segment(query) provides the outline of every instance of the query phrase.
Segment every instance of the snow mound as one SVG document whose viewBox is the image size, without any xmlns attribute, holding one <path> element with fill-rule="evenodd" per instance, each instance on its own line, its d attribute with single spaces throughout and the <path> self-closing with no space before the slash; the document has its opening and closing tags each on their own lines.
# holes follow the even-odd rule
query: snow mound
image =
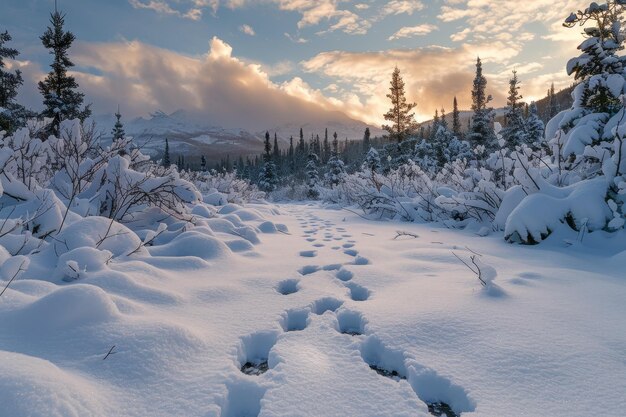
<svg viewBox="0 0 626 417">
<path fill-rule="evenodd" d="M 141 246 L 141 240 L 135 233 L 125 226 L 108 218 L 94 216 L 79 219 L 75 222 L 64 229 L 53 243 L 54 249 L 59 255 L 77 248 L 84 247 L 96 248 L 109 251 L 115 257 L 117 257 L 128 254 Z"/>
<path fill-rule="evenodd" d="M 182 233 L 170 242 L 164 245 L 151 247 L 149 250 L 152 256 L 166 256 L 173 257 L 192 256 L 200 258 L 204 260 L 214 260 L 227 258 L 232 253 L 228 246 L 223 242 L 214 237 L 194 231 Z"/>
<path fill-rule="evenodd" d="M 116 414 L 107 404 L 111 403 L 107 397 L 105 388 L 85 378 L 74 373 L 68 373 L 46 360 L 11 352 L 0 351 L 0 402 L 3 410 L 10 410 L 10 417 L 80 417 L 85 416 L 104 417 Z"/>
<path fill-rule="evenodd" d="M 14 312 L 11 322 L 13 326 L 25 332 L 29 329 L 32 333 L 47 332 L 59 332 L 68 331 L 80 326 L 91 326 L 116 320 L 120 315 L 118 308 L 105 291 L 96 286 L 84 284 L 76 284 L 66 287 L 62 287 Z"/>
<path fill-rule="evenodd" d="M 571 186 L 563 188 L 549 187 L 542 193 L 533 194 L 525 198 L 511 213 L 506 222 L 505 231 L 505 238 L 510 242 L 535 243 L 541 242 L 555 230 L 562 223 L 566 222 L 577 231 L 583 228 L 593 231 L 602 229 L 613 216 L 613 212 L 606 202 L 607 189 L 608 185 L 606 179 L 601 177 L 593 180 L 582 181 Z"/>
</svg>

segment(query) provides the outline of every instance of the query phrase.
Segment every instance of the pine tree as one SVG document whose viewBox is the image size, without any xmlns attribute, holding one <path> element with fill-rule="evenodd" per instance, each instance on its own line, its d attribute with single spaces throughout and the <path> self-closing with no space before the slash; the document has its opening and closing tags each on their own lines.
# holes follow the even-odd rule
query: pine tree
<svg viewBox="0 0 626 417">
<path fill-rule="evenodd" d="M 578 25 L 585 26 L 584 35 L 587 39 L 577 48 L 582 52 L 580 56 L 569 60 L 567 67 L 568 75 L 574 75 L 575 80 L 584 86 L 580 99 L 582 106 L 593 113 L 606 113 L 612 116 L 622 109 L 623 105 L 620 99 L 621 91 L 616 92 L 611 87 L 609 77 L 616 75 L 623 76 L 626 66 L 626 57 L 617 55 L 619 51 L 623 49 L 624 34 L 621 25 L 626 4 L 623 0 L 609 0 L 605 3 L 600 5 L 594 2 L 586 9 L 570 15 L 565 21 L 564 26 L 570 28 Z M 557 96 L 553 94 L 555 104 Z"/>
<path fill-rule="evenodd" d="M 112 133 L 113 137 L 113 141 L 121 140 L 125 137 L 125 133 L 122 122 L 121 121 L 121 114 L 118 105 L 118 109 L 116 113 L 115 112 L 116 121 L 113 128 Z"/>
<path fill-rule="evenodd" d="M 169 142 L 167 138 L 166 137 L 165 144 L 164 155 L 162 161 L 162 166 L 166 168 L 169 168 L 171 164 L 170 157 Z"/>
<path fill-rule="evenodd" d="M 264 162 L 270 162 L 272 159 L 272 148 L 270 140 L 270 135 L 268 131 L 267 131 L 265 135 L 264 146 L 264 153 L 263 158 L 264 156 Z"/>
<path fill-rule="evenodd" d="M 548 120 L 552 119 L 559 111 L 559 107 L 555 91 L 554 83 L 552 83 L 550 88 L 548 91 L 548 96 L 549 100 L 548 107 Z"/>
<path fill-rule="evenodd" d="M 364 134 L 362 145 L 364 153 L 368 151 L 368 154 L 371 147 L 371 135 L 369 127 L 366 127 Z"/>
<path fill-rule="evenodd" d="M 270 140 L 270 135 L 267 131 L 265 135 L 264 148 L 264 153 L 263 157 L 264 163 L 262 168 L 259 174 L 259 188 L 264 191 L 269 192 L 273 191 L 276 189 L 278 181 L 276 170 L 276 167 L 272 159 L 272 146 Z"/>
<path fill-rule="evenodd" d="M 461 128 L 460 113 L 458 107 L 457 99 L 455 95 L 453 102 L 452 124 L 452 131 L 454 135 L 458 138 L 460 138 L 461 134 Z"/>
<path fill-rule="evenodd" d="M 381 162 L 379 153 L 372 147 L 367 153 L 363 163 L 363 168 L 376 173 L 380 172 L 381 168 Z"/>
<path fill-rule="evenodd" d="M 395 140 L 399 143 L 414 133 L 417 128 L 417 123 L 415 122 L 414 115 L 411 111 L 416 107 L 416 103 L 407 103 L 405 92 L 405 84 L 401 76 L 398 67 L 395 67 L 390 84 L 390 93 L 386 96 L 391 100 L 392 108 L 384 115 L 384 119 L 392 123 L 389 125 L 384 125 L 383 129 L 389 133 L 390 139 Z"/>
<path fill-rule="evenodd" d="M 331 150 L 328 134 L 328 128 L 325 128 L 324 140 L 323 144 L 322 161 L 323 163 L 327 163 L 328 159 L 330 158 Z"/>
<path fill-rule="evenodd" d="M 289 165 L 290 170 L 291 174 L 294 174 L 296 169 L 295 150 L 293 142 L 293 136 L 290 136 L 290 144 L 288 153 Z"/>
<path fill-rule="evenodd" d="M 5 66 L 4 59 L 15 59 L 20 53 L 15 49 L 3 46 L 5 43 L 9 42 L 13 39 L 6 30 L 4 33 L 0 33 L 0 131 L 4 131 L 10 134 L 20 127 L 24 126 L 29 115 L 25 108 L 16 102 L 16 97 L 18 93 L 18 88 L 23 84 L 23 80 L 20 69 L 13 72 L 5 71 Z"/>
<path fill-rule="evenodd" d="M 525 124 L 522 112 L 523 103 L 521 101 L 523 97 L 519 92 L 519 80 L 517 76 L 517 72 L 513 69 L 513 75 L 509 82 L 509 91 L 507 99 L 507 107 L 505 113 L 505 126 L 501 132 L 502 137 L 510 148 L 513 149 L 524 141 L 525 131 Z"/>
<path fill-rule="evenodd" d="M 440 120 L 438 112 L 436 108 L 435 113 L 435 114 L 433 118 L 430 133 L 429 140 L 433 141 L 438 130 L 440 124 Z"/>
<path fill-rule="evenodd" d="M 203 154 L 201 157 L 201 171 L 206 171 L 207 167 L 207 161 L 205 156 Z"/>
<path fill-rule="evenodd" d="M 332 150 L 331 156 L 328 162 L 328 169 L 327 180 L 331 187 L 333 187 L 341 183 L 343 179 L 345 173 L 345 169 L 343 161 L 339 157 L 338 140 L 336 131 L 333 135 Z"/>
<path fill-rule="evenodd" d="M 525 122 L 526 126 L 524 140 L 525 143 L 534 148 L 538 148 L 543 141 L 544 137 L 544 131 L 545 127 L 543 122 L 538 115 L 538 111 L 536 103 L 532 102 L 529 107 L 529 115 Z"/>
<path fill-rule="evenodd" d="M 77 90 L 78 86 L 73 76 L 68 75 L 68 70 L 74 66 L 67 53 L 76 37 L 71 32 L 63 30 L 65 16 L 56 10 L 50 16 L 50 25 L 40 38 L 44 47 L 49 49 L 54 58 L 50 72 L 44 80 L 39 82 L 39 89 L 43 97 L 44 110 L 41 115 L 53 120 L 48 129 L 50 134 L 59 135 L 59 127 L 62 120 L 79 118 L 82 122 L 91 115 L 90 104 L 81 109 L 85 95 Z"/>
<path fill-rule="evenodd" d="M 472 96 L 472 105 L 473 115 L 471 119 L 471 126 L 467 137 L 472 146 L 483 145 L 488 151 L 496 148 L 497 144 L 497 139 L 493 127 L 492 110 L 486 106 L 491 100 L 491 96 L 486 95 L 487 80 L 482 73 L 482 61 L 477 57 L 476 70 L 476 75 L 473 83 Z"/>
<path fill-rule="evenodd" d="M 307 193 L 307 197 L 311 199 L 317 199 L 319 196 L 319 192 L 318 188 L 319 184 L 319 177 L 318 170 L 317 166 L 319 162 L 319 157 L 315 153 L 311 152 L 308 156 L 307 164 L 305 168 L 307 177 L 307 184 L 308 188 Z"/>
<path fill-rule="evenodd" d="M 277 134 L 275 132 L 274 137 L 273 157 L 275 162 L 277 164 L 278 164 L 280 160 L 280 151 L 277 138 Z"/>
</svg>

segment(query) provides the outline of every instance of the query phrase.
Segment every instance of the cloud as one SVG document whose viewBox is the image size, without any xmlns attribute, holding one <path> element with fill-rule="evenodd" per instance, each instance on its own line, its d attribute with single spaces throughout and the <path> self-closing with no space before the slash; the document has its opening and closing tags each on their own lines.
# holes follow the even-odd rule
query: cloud
<svg viewBox="0 0 626 417">
<path fill-rule="evenodd" d="M 244 24 L 239 27 L 239 29 L 240 31 L 245 34 L 251 36 L 255 36 L 256 34 L 254 30 L 251 26 L 247 24 Z"/>
<path fill-rule="evenodd" d="M 344 102 L 328 97 L 298 77 L 279 85 L 271 81 L 270 76 L 292 70 L 293 64 L 287 61 L 268 67 L 255 63 L 249 63 L 233 56 L 233 48 L 221 39 L 214 37 L 206 54 L 199 56 L 188 56 L 137 41 L 106 43 L 93 43 L 77 42 L 73 49 L 72 58 L 80 69 L 72 72 L 80 86 L 80 90 L 86 94 L 86 102 L 94 103 L 94 113 L 99 114 L 111 112 L 120 105 L 126 117 L 144 116 L 156 110 L 168 112 L 184 109 L 202 119 L 223 127 L 257 129 L 289 123 L 317 123 L 348 120 L 343 112 Z M 22 65 L 30 90 L 22 92 L 33 102 L 40 102 L 35 82 L 45 76 L 38 66 L 23 62 Z"/>
<path fill-rule="evenodd" d="M 444 0 L 438 18 L 444 22 L 452 22 L 464 20 L 464 29 L 451 35 L 452 41 L 463 41 L 467 39 L 478 41 L 484 41 L 507 33 L 511 42 L 525 42 L 530 40 L 528 33 L 533 31 L 524 30 L 529 24 L 537 24 L 545 26 L 551 35 L 562 32 L 561 22 L 567 15 L 569 10 L 577 10 L 589 4 L 588 0 L 528 0 L 524 1 L 510 0 Z"/>
<path fill-rule="evenodd" d="M 401 38 L 405 38 L 417 36 L 423 36 L 428 34 L 433 31 L 437 30 L 437 26 L 430 24 L 424 24 L 410 27 L 404 27 L 399 30 L 387 39 L 390 40 L 396 40 Z"/>
<path fill-rule="evenodd" d="M 179 10 L 172 8 L 170 4 L 165 0 L 129 0 L 129 2 L 135 9 L 149 9 L 161 14 L 172 15 L 193 20 L 199 20 L 202 16 L 202 7 L 211 6 L 215 11 L 216 3 L 215 1 L 199 0 L 192 0 L 192 7 L 189 7 L 184 11 Z"/>
<path fill-rule="evenodd" d="M 383 8 L 383 15 L 392 15 L 407 14 L 412 15 L 414 12 L 422 10 L 424 6 L 423 2 L 419 0 L 390 0 Z"/>
<path fill-rule="evenodd" d="M 407 96 L 409 100 L 417 103 L 417 116 L 423 120 L 431 117 L 435 110 L 443 107 L 450 110 L 454 96 L 458 97 L 460 108 L 470 109 L 472 81 L 474 77 L 476 56 L 480 56 L 488 67 L 496 69 L 495 74 L 488 74 L 488 92 L 493 95 L 495 107 L 504 105 L 510 71 L 514 68 L 508 61 L 516 56 L 518 51 L 512 50 L 500 41 L 490 43 L 474 44 L 464 44 L 454 48 L 434 46 L 410 49 L 393 49 L 370 52 L 333 51 L 321 53 L 301 63 L 304 71 L 324 77 L 334 84 L 347 87 L 334 91 L 337 98 L 350 97 L 350 104 L 344 106 L 349 115 L 363 120 L 380 122 L 381 115 L 388 110 L 389 104 L 384 97 L 388 93 L 389 81 L 393 70 L 396 65 L 400 68 L 406 87 Z M 519 64 L 517 69 L 524 86 L 524 93 L 534 97 L 540 97 L 550 84 L 546 77 L 536 77 L 537 66 Z M 559 86 L 566 84 L 565 73 L 551 74 Z"/>
</svg>

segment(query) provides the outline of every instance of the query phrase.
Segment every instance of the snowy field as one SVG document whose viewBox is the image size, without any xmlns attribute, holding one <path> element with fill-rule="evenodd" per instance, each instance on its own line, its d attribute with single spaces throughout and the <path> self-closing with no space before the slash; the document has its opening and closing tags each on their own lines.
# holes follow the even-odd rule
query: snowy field
<svg viewBox="0 0 626 417">
<path fill-rule="evenodd" d="M 215 234 L 228 244 L 205 248 L 192 240 L 181 246 L 156 245 L 153 254 L 110 263 L 108 269 L 68 284 L 41 270 L 41 280 L 21 279 L 12 284 L 0 301 L 0 417 L 41 416 L 216 416 L 430 416 L 429 410 L 436 415 L 489 416 L 588 416 L 618 417 L 626 414 L 626 254 L 598 255 L 580 245 L 562 249 L 556 241 L 533 247 L 507 245 L 500 235 L 484 237 L 429 225 L 367 221 L 349 212 L 288 203 L 277 207 L 258 205 L 223 217 L 238 218 L 260 231 L 255 247 Z M 499 272 L 490 290 L 482 287 L 477 277 L 453 255 L 468 261 L 474 253 Z M 274 225 L 286 225 L 289 234 L 275 232 Z M 399 229 L 416 235 L 394 239 Z"/>
</svg>

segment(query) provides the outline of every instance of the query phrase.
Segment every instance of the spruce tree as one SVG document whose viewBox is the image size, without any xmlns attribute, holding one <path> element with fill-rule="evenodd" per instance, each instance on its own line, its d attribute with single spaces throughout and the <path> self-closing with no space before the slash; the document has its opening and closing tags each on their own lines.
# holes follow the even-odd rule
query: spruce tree
<svg viewBox="0 0 626 417">
<path fill-rule="evenodd" d="M 548 91 L 548 96 L 549 100 L 548 107 L 548 115 L 547 119 L 549 120 L 553 118 L 559 111 L 559 107 L 555 91 L 554 83 L 552 83 L 550 88 Z"/>
<path fill-rule="evenodd" d="M 323 144 L 322 161 L 323 163 L 327 163 L 328 159 L 330 158 L 331 150 L 328 134 L 328 128 L 325 128 L 324 140 Z"/>
<path fill-rule="evenodd" d="M 44 109 L 40 116 L 52 119 L 48 129 L 50 134 L 59 135 L 59 127 L 62 120 L 79 118 L 82 122 L 91 115 L 90 104 L 81 109 L 85 95 L 77 90 L 78 85 L 74 78 L 67 73 L 74 66 L 67 53 L 76 37 L 70 32 L 64 30 L 65 16 L 55 9 L 50 18 L 50 25 L 40 38 L 44 47 L 48 49 L 54 57 L 51 69 L 45 80 L 39 82 L 39 90 L 43 97 Z"/>
<path fill-rule="evenodd" d="M 307 197 L 311 199 L 317 199 L 319 196 L 319 192 L 318 188 L 319 182 L 319 177 L 318 170 L 317 166 L 319 162 L 319 158 L 314 152 L 309 153 L 307 163 L 305 168 L 307 176 L 307 184 L 308 188 L 307 193 Z"/>
<path fill-rule="evenodd" d="M 364 134 L 362 146 L 364 153 L 369 151 L 371 147 L 371 135 L 369 127 L 366 127 Z"/>
<path fill-rule="evenodd" d="M 280 158 L 280 150 L 278 144 L 277 135 L 275 132 L 274 136 L 274 140 L 273 155 L 275 163 L 277 163 L 278 165 Z"/>
<path fill-rule="evenodd" d="M 116 120 L 114 127 L 112 131 L 113 141 L 121 140 L 125 137 L 125 133 L 122 122 L 121 121 L 121 114 L 118 105 L 118 109 L 115 114 Z"/>
<path fill-rule="evenodd" d="M 473 114 L 471 120 L 471 126 L 467 138 L 472 146 L 484 145 L 487 151 L 495 149 L 497 145 L 497 139 L 493 127 L 492 110 L 486 106 L 492 100 L 491 96 L 486 95 L 487 80 L 482 73 L 482 61 L 477 57 L 476 70 L 476 75 L 473 83 L 472 96 L 472 106 Z"/>
<path fill-rule="evenodd" d="M 265 135 L 264 148 L 264 152 L 263 157 L 264 163 L 262 168 L 259 174 L 259 188 L 264 191 L 269 192 L 274 191 L 277 186 L 277 178 L 276 167 L 272 159 L 272 148 L 269 131 Z"/>
<path fill-rule="evenodd" d="M 543 122 L 538 115 L 538 111 L 536 103 L 532 102 L 529 107 L 529 115 L 525 122 L 526 126 L 524 140 L 525 143 L 534 148 L 538 148 L 543 141 L 544 137 L 544 131 L 545 127 Z"/>
<path fill-rule="evenodd" d="M 460 113 L 458 107 L 457 99 L 455 95 L 453 102 L 452 124 L 452 131 L 454 135 L 458 138 L 460 138 L 461 134 L 461 128 Z"/>
<path fill-rule="evenodd" d="M 169 143 L 168 139 L 166 137 L 165 141 L 165 145 L 164 154 L 162 161 L 162 166 L 166 168 L 169 168 L 171 164 L 170 156 Z"/>
<path fill-rule="evenodd" d="M 440 120 L 438 112 L 436 108 L 432 123 L 430 133 L 429 140 L 433 141 L 438 130 L 438 128 L 440 124 Z"/>
<path fill-rule="evenodd" d="M 383 125 L 383 129 L 387 131 L 391 140 L 395 140 L 399 143 L 414 133 L 417 128 L 417 123 L 415 122 L 414 115 L 411 111 L 416 107 L 416 103 L 407 103 L 405 92 L 405 84 L 401 76 L 398 67 L 395 67 L 390 84 L 390 93 L 386 95 L 391 101 L 392 106 L 388 112 L 383 117 L 391 124 L 387 125 Z"/>
<path fill-rule="evenodd" d="M 345 172 L 344 162 L 339 158 L 339 154 L 337 134 L 336 131 L 333 135 L 332 149 L 331 156 L 328 162 L 328 170 L 327 179 L 329 184 L 333 187 L 341 183 L 343 179 Z"/>
<path fill-rule="evenodd" d="M 16 129 L 25 125 L 29 113 L 24 108 L 16 102 L 16 97 L 18 93 L 18 89 L 23 83 L 23 79 L 20 70 L 13 72 L 6 71 L 4 59 L 15 59 L 20 53 L 15 49 L 4 46 L 5 43 L 9 42 L 13 39 L 6 30 L 4 33 L 0 33 L 0 131 L 4 131 L 9 134 L 13 133 Z"/>
<path fill-rule="evenodd" d="M 513 149 L 524 141 L 525 131 L 525 124 L 523 116 L 523 109 L 524 103 L 521 102 L 522 96 L 519 92 L 519 80 L 517 76 L 517 72 L 514 69 L 513 74 L 509 82 L 509 90 L 507 100 L 507 105 L 505 113 L 505 126 L 501 132 L 502 137 L 510 148 Z"/>
<path fill-rule="evenodd" d="M 378 173 L 381 169 L 381 162 L 379 154 L 374 148 L 370 148 L 366 155 L 365 159 L 363 163 L 363 169 L 367 169 L 373 173 Z"/>
</svg>

